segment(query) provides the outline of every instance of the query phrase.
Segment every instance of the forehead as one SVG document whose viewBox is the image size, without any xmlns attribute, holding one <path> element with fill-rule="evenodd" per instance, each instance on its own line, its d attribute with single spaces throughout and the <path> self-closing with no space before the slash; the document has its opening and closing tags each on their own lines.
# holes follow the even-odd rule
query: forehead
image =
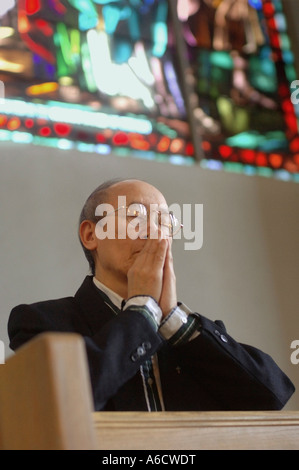
<svg viewBox="0 0 299 470">
<path fill-rule="evenodd" d="M 164 197 L 160 191 L 156 188 L 148 183 L 142 181 L 136 180 L 131 180 L 117 183 L 110 187 L 107 193 L 110 203 L 114 205 L 117 204 L 118 198 L 120 196 L 125 196 L 127 205 L 137 202 L 143 203 L 145 205 L 156 204 L 163 205 L 167 205 Z"/>
</svg>

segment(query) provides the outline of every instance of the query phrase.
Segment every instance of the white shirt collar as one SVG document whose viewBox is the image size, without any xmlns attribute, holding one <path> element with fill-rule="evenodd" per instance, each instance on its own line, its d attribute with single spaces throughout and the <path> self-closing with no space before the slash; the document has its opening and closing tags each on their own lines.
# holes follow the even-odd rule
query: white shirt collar
<svg viewBox="0 0 299 470">
<path fill-rule="evenodd" d="M 93 281 L 97 288 L 98 288 L 106 294 L 109 298 L 113 304 L 121 310 L 123 298 L 119 295 L 106 286 L 101 282 L 97 280 L 95 276 L 93 277 Z"/>
</svg>

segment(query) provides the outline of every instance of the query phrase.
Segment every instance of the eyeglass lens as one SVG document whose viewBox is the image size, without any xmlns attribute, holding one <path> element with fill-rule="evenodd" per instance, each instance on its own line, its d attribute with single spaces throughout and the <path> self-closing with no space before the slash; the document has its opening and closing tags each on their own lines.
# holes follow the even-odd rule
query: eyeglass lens
<svg viewBox="0 0 299 470">
<path fill-rule="evenodd" d="M 180 224 L 178 220 L 172 212 L 158 211 L 155 210 L 150 213 L 150 217 L 151 217 L 155 224 L 161 228 L 168 228 L 170 237 L 176 234 L 180 227 Z M 148 217 L 148 213 L 147 209 L 143 204 L 139 203 L 134 203 L 127 207 L 127 217 Z"/>
</svg>

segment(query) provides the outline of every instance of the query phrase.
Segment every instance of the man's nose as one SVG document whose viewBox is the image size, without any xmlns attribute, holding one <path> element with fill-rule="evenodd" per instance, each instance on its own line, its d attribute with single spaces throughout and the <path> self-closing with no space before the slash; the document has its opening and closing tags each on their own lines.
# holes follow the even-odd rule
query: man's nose
<svg viewBox="0 0 299 470">
<path fill-rule="evenodd" d="M 151 238 L 155 238 L 155 239 L 159 238 L 160 234 L 159 226 L 157 220 L 152 216 L 148 215 L 146 219 L 145 217 L 140 225 L 140 238 L 146 239 Z"/>
</svg>

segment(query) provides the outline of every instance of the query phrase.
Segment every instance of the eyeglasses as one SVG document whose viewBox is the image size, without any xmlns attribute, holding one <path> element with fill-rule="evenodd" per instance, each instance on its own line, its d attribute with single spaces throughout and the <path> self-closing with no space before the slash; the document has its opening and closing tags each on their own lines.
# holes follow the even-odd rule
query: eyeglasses
<svg viewBox="0 0 299 470">
<path fill-rule="evenodd" d="M 149 215 L 148 211 L 145 205 L 141 203 L 134 203 L 129 206 L 121 206 L 116 209 L 110 213 L 114 213 L 121 210 L 126 210 L 126 216 L 127 220 L 131 221 L 136 220 L 146 221 L 147 222 L 150 217 L 150 221 L 155 223 L 156 227 L 160 228 L 164 235 L 169 237 L 173 237 L 180 231 L 183 226 L 179 221 L 172 211 L 164 211 L 156 210 L 151 208 Z"/>
</svg>

